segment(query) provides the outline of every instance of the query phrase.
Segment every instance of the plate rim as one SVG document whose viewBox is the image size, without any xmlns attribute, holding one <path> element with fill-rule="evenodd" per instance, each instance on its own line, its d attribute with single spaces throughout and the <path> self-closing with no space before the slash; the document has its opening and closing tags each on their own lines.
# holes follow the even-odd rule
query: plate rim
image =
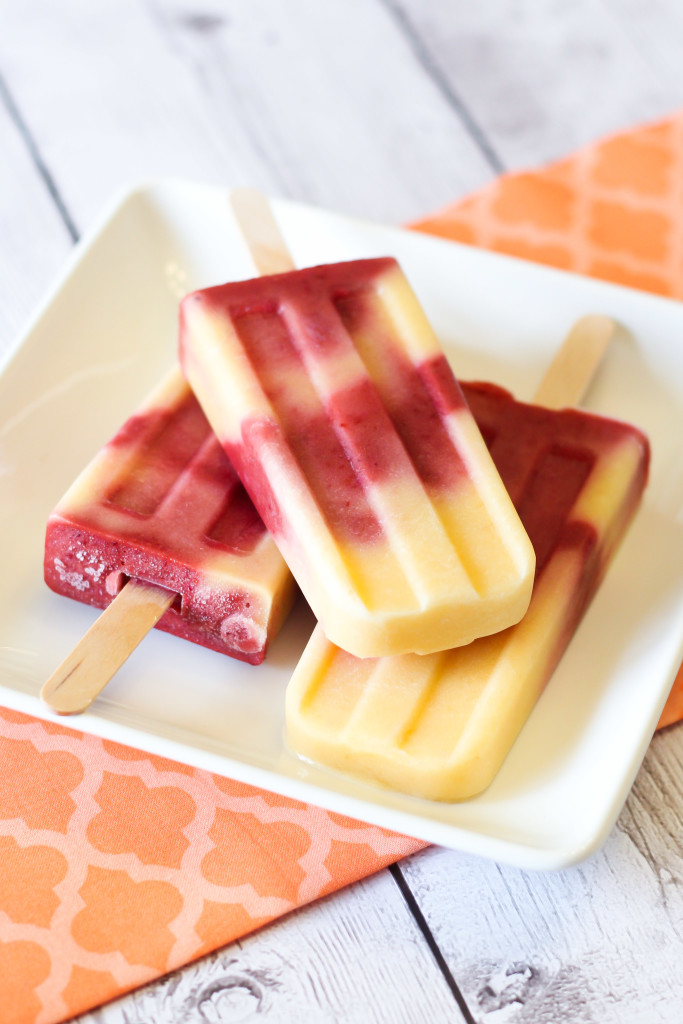
<svg viewBox="0 0 683 1024">
<path fill-rule="evenodd" d="M 287 792 L 273 788 L 274 771 L 145 730 L 90 711 L 75 718 L 63 718 L 52 713 L 36 696 L 0 683 L 0 703 L 10 709 L 84 733 L 95 735 L 230 778 L 359 819 L 359 804 L 371 813 L 369 823 L 466 853 L 478 855 L 526 869 L 557 870 L 572 866 L 597 853 L 615 824 L 652 738 L 645 731 L 631 771 L 625 772 L 619 791 L 597 828 L 573 844 L 552 847 L 503 838 L 374 803 L 364 803 L 361 797 L 332 790 L 304 779 L 285 775 Z M 117 190 L 71 252 L 25 324 L 0 358 L 0 378 L 5 376 L 78 267 L 84 263 L 104 232 L 138 196 L 149 200 L 155 192 L 176 190 L 214 192 L 229 196 L 229 186 L 169 176 L 134 182 Z M 276 212 L 279 207 L 339 217 L 353 226 L 392 231 L 424 239 L 430 246 L 463 249 L 476 260 L 518 265 L 522 271 L 550 278 L 570 279 L 610 292 L 636 294 L 640 300 L 675 309 L 683 319 L 683 305 L 678 300 L 463 243 L 413 229 L 381 224 L 292 200 L 272 198 Z M 683 634 L 676 654 L 672 660 L 670 674 L 661 688 L 670 687 L 683 653 Z M 654 726 L 659 716 L 653 712 Z"/>
</svg>

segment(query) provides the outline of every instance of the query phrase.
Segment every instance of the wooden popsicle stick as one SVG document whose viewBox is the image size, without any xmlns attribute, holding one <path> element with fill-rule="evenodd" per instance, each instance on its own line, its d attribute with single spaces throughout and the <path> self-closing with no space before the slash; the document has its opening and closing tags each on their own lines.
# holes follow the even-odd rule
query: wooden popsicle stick
<svg viewBox="0 0 683 1024">
<path fill-rule="evenodd" d="M 40 697 L 57 713 L 66 715 L 80 713 L 86 710 L 137 646 L 176 599 L 177 594 L 164 588 L 138 580 L 131 579 L 85 634 L 72 651 L 42 687 Z"/>
<path fill-rule="evenodd" d="M 288 272 L 296 268 L 266 196 L 254 189 L 241 188 L 232 190 L 230 194 L 230 203 L 259 275 L 267 275 Z"/>
<path fill-rule="evenodd" d="M 546 372 L 532 400 L 537 404 L 553 409 L 578 405 L 591 381 L 617 328 L 616 321 L 606 316 L 595 313 L 583 317 L 574 324 Z"/>
</svg>

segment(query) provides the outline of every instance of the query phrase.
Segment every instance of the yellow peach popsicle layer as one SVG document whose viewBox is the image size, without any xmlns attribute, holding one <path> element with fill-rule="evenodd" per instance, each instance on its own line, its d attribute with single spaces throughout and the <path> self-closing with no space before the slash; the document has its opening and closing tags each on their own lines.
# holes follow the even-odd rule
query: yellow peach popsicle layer
<svg viewBox="0 0 683 1024">
<path fill-rule="evenodd" d="M 297 753 L 336 769 L 382 783 L 405 793 L 436 800 L 458 800 L 475 796 L 491 783 L 571 638 L 639 502 L 647 475 L 649 450 L 646 438 L 633 426 L 571 410 L 555 412 L 516 402 L 506 391 L 486 384 L 462 388 L 535 548 L 537 559 L 536 579 L 529 610 L 518 625 L 464 647 L 427 656 L 409 655 L 376 659 L 357 659 L 330 643 L 317 627 L 289 684 L 286 696 L 287 738 Z"/>
<path fill-rule="evenodd" d="M 290 607 L 294 591 L 292 576 L 245 492 L 180 371 L 176 367 L 81 474 L 50 515 L 47 526 L 44 570 L 47 584 L 58 593 L 101 608 L 108 605 L 130 577 L 157 584 L 179 594 L 176 602 L 161 618 L 157 627 L 250 663 L 258 665 Z"/>
<path fill-rule="evenodd" d="M 324 266 L 206 289 L 186 297 L 181 308 L 180 353 L 183 370 L 223 446 L 329 639 L 358 656 L 430 652 L 463 644 L 519 621 L 528 606 L 534 571 L 533 550 L 431 328 L 396 261 L 387 258 Z"/>
</svg>

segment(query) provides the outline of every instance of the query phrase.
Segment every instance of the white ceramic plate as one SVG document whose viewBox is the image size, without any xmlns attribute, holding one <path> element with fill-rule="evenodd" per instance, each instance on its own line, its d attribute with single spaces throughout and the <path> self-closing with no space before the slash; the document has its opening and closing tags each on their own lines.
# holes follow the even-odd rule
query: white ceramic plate
<svg viewBox="0 0 683 1024">
<path fill-rule="evenodd" d="M 508 387 L 521 399 L 529 399 L 567 329 L 582 313 L 601 312 L 616 317 L 630 330 L 615 342 L 584 404 L 589 409 L 630 420 L 648 433 L 653 449 L 652 475 L 644 504 L 574 640 L 493 785 L 478 799 L 455 805 L 430 803 L 350 780 L 296 759 L 283 744 L 283 691 L 313 622 L 301 607 L 290 619 L 263 666 L 255 669 L 154 630 L 86 715 L 68 722 L 82 729 L 433 842 L 527 867 L 554 868 L 574 863 L 597 849 L 615 822 L 643 757 L 683 650 L 683 304 L 408 232 L 378 226 L 294 204 L 277 202 L 274 207 L 298 265 L 386 254 L 397 256 L 422 300 L 458 374 L 462 379 L 489 379 Z M 223 189 L 163 180 L 125 194 L 81 246 L 2 370 L 0 385 L 0 703 L 28 713 L 51 718 L 37 696 L 42 683 L 93 621 L 95 611 L 49 592 L 42 579 L 43 532 L 47 514 L 80 469 L 118 427 L 175 358 L 177 300 L 189 289 L 253 275 L 250 259 L 234 224 Z"/>
</svg>

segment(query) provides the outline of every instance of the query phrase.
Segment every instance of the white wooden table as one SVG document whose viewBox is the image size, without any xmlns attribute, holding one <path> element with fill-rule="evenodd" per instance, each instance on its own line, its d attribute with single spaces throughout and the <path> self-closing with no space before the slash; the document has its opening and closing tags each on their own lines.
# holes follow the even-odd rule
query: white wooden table
<svg viewBox="0 0 683 1024">
<path fill-rule="evenodd" d="M 678 0 L 246 0 L 0 0 L 0 355 L 8 346 L 73 245 L 113 192 L 128 182 L 164 174 L 259 187 L 269 192 L 388 222 L 403 222 L 439 207 L 507 170 L 536 165 L 609 131 L 665 114 L 683 104 L 683 8 Z M 683 726 L 656 736 L 625 809 L 603 851 L 583 866 L 551 875 L 528 873 L 435 848 L 301 911 L 175 975 L 80 1019 L 91 1024 L 163 1024 L 182 1021 L 375 1022 L 443 1021 L 653 1024 L 683 1020 L 683 863 L 681 838 L 683 734 Z"/>
</svg>

